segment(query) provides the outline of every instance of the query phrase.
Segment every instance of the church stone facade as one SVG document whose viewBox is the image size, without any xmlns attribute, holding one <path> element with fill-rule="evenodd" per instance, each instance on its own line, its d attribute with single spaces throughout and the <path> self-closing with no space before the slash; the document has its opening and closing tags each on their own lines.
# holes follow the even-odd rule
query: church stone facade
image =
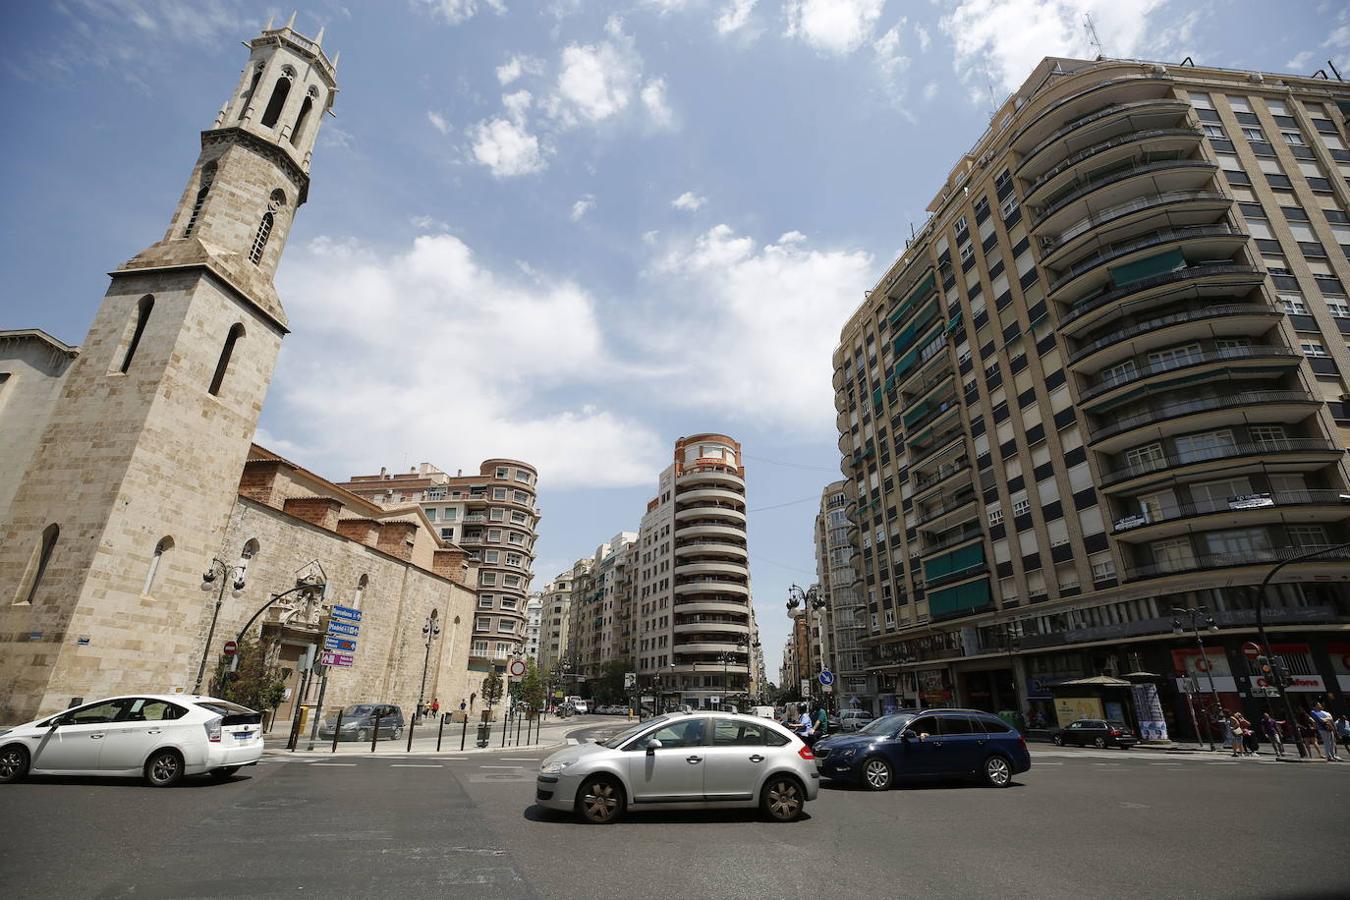
<svg viewBox="0 0 1350 900">
<path fill-rule="evenodd" d="M 0 431 L 9 454 L 0 475 L 0 722 L 19 721 L 84 700 L 123 691 L 190 691 L 203 658 L 211 670 L 234 622 L 248 619 L 243 597 L 226 594 L 215 631 L 210 628 L 216 593 L 204 589 L 202 574 L 216 561 L 237 564 L 236 530 L 251 468 L 260 451 L 251 444 L 288 321 L 272 281 L 297 209 L 308 198 L 310 157 L 324 113 L 337 92 L 334 65 L 318 43 L 287 27 L 267 29 L 249 43 L 250 55 L 236 88 L 201 139 L 202 149 L 162 239 L 116 269 L 84 343 L 77 351 L 34 331 L 0 333 Z M 435 553 L 454 550 L 414 522 L 390 523 L 350 504 L 319 498 L 317 503 L 263 504 L 275 550 L 295 558 L 273 558 L 290 573 L 312 560 L 332 559 L 338 543 L 363 548 L 404 573 L 381 578 L 401 628 L 414 620 L 419 634 L 393 633 L 357 657 L 379 671 L 402 666 L 401 655 L 414 654 L 421 676 L 420 626 L 433 608 L 446 621 L 471 616 L 472 574 L 461 564 L 434 569 Z M 362 533 L 335 520 L 318 544 L 297 539 L 314 528 L 307 508 L 326 504 L 375 522 Z M 397 683 L 358 682 L 362 699 L 415 704 L 403 677 Z M 318 640 L 277 620 L 274 636 L 290 642 Z M 265 583 L 249 574 L 258 591 L 283 592 L 295 583 Z M 364 695 L 377 690 L 402 690 L 402 696 Z"/>
</svg>

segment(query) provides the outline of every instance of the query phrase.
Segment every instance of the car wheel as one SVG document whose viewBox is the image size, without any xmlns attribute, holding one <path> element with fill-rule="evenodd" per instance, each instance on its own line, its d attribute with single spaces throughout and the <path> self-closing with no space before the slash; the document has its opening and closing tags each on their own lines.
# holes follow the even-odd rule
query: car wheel
<svg viewBox="0 0 1350 900">
<path fill-rule="evenodd" d="M 801 784 L 794 778 L 786 776 L 777 776 L 770 779 L 763 789 L 761 807 L 767 816 L 776 822 L 790 822 L 796 820 L 802 813 L 805 797 Z"/>
<path fill-rule="evenodd" d="M 11 783 L 21 780 L 26 775 L 29 765 L 29 756 L 27 750 L 21 745 L 11 745 L 0 750 L 0 783 Z"/>
<path fill-rule="evenodd" d="M 984 778 L 991 787 L 1006 788 L 1012 783 L 1012 766 L 1005 757 L 996 755 L 988 758 L 984 766 Z"/>
<path fill-rule="evenodd" d="M 1094 747 L 1098 749 L 1106 749 L 1106 742 L 1105 738 L 1101 737 L 1096 737 L 1093 742 Z"/>
<path fill-rule="evenodd" d="M 154 787 L 171 787 L 179 783 L 183 777 L 184 767 L 183 759 L 176 750 L 162 750 L 153 754 L 148 760 L 144 769 L 144 776 L 147 783 Z"/>
<path fill-rule="evenodd" d="M 358 731 L 357 736 L 358 742 L 368 742 L 370 739 L 370 730 L 363 728 Z"/>
<path fill-rule="evenodd" d="M 216 782 L 226 782 L 241 768 L 237 766 L 228 766 L 211 770 L 209 774 Z"/>
<path fill-rule="evenodd" d="M 1052 737 L 1052 741 L 1054 745 L 1060 747 L 1064 746 L 1065 742 L 1064 738 L 1061 734 L 1057 734 Z"/>
<path fill-rule="evenodd" d="M 578 791 L 577 808 L 582 820 L 591 824 L 607 824 L 617 821 L 623 814 L 625 807 L 623 787 L 616 779 L 610 776 L 599 776 L 586 781 Z"/>
<path fill-rule="evenodd" d="M 868 790 L 877 791 L 883 791 L 891 788 L 892 778 L 892 770 L 888 763 L 881 758 L 873 757 L 864 761 L 862 768 L 863 784 Z"/>
</svg>

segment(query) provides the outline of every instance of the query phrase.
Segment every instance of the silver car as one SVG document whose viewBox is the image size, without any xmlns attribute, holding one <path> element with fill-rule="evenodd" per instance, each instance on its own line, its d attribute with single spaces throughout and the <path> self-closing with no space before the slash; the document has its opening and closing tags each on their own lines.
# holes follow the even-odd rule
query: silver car
<svg viewBox="0 0 1350 900">
<path fill-rule="evenodd" d="M 710 713 L 677 713 L 646 720 L 606 741 L 572 746 L 553 754 L 542 762 L 537 780 L 536 803 L 548 809 L 576 812 L 583 821 L 600 825 L 618 820 L 625 812 L 649 809 L 760 808 L 772 820 L 788 822 L 800 817 L 805 802 L 817 798 L 820 781 L 812 753 L 801 739 L 777 723 L 749 715 Z"/>
</svg>

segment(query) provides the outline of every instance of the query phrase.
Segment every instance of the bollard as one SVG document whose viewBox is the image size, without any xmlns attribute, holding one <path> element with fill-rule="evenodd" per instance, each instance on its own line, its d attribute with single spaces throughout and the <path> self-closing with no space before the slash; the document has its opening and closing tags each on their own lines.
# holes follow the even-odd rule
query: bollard
<svg viewBox="0 0 1350 900">
<path fill-rule="evenodd" d="M 506 740 L 509 729 L 509 722 L 505 715 L 503 721 L 501 748 L 506 747 Z"/>
<path fill-rule="evenodd" d="M 343 710 L 341 707 L 338 713 L 333 735 L 331 752 L 336 753 L 339 738 L 343 715 Z"/>
<path fill-rule="evenodd" d="M 515 745 L 519 747 L 520 743 L 521 717 L 517 714 L 516 721 L 517 727 L 516 731 L 515 740 Z"/>
<path fill-rule="evenodd" d="M 414 717 L 409 723 L 408 728 L 408 737 L 405 752 L 411 752 L 411 748 L 412 744 L 415 727 L 418 718 Z"/>
<path fill-rule="evenodd" d="M 463 721 L 461 737 L 460 751 L 464 751 L 467 732 L 467 726 L 468 718 L 466 713 Z"/>
<path fill-rule="evenodd" d="M 477 734 L 476 743 L 479 748 L 487 748 L 490 744 L 490 722 L 484 721 L 479 724 L 477 728 Z"/>
<path fill-rule="evenodd" d="M 371 752 L 375 752 L 377 743 L 379 738 L 379 729 L 381 720 L 381 716 L 377 711 L 372 738 L 371 748 Z"/>
<path fill-rule="evenodd" d="M 446 715 L 441 715 L 438 728 L 438 734 L 436 752 L 440 752 Z"/>
</svg>

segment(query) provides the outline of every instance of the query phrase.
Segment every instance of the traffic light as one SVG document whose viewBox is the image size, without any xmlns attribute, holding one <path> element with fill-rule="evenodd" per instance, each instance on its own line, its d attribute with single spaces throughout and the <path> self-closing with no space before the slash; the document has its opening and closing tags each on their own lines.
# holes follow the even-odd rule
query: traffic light
<svg viewBox="0 0 1350 900">
<path fill-rule="evenodd" d="M 1274 657 L 1274 667 L 1275 683 L 1281 687 L 1287 687 L 1290 682 L 1290 675 L 1286 663 L 1282 657 Z"/>
<path fill-rule="evenodd" d="M 1256 670 L 1258 676 L 1264 679 L 1267 685 L 1273 685 L 1274 670 L 1269 658 L 1263 655 L 1257 657 L 1255 661 Z"/>
</svg>

